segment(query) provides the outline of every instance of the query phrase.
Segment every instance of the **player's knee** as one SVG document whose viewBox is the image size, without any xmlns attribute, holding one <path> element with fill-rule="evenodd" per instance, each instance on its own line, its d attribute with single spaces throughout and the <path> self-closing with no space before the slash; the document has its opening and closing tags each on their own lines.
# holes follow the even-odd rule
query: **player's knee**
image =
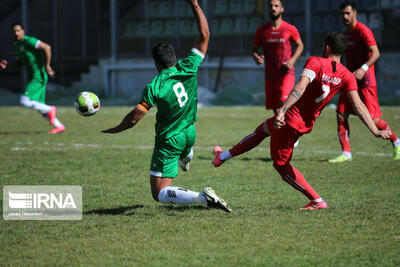
<svg viewBox="0 0 400 267">
<path fill-rule="evenodd" d="M 152 190 L 152 196 L 155 201 L 159 202 L 159 192 L 160 194 L 159 190 L 154 190 L 156 189 Z"/>
<path fill-rule="evenodd" d="M 26 96 L 22 95 L 20 98 L 20 104 L 26 107 L 31 108 L 32 106 L 32 101 L 30 101 L 30 99 Z"/>
<path fill-rule="evenodd" d="M 285 175 L 286 173 L 287 175 L 287 171 L 289 167 L 290 169 L 290 164 L 285 163 L 277 161 L 276 160 L 273 164 L 273 165 L 276 170 L 281 176 L 283 179 Z"/>
<path fill-rule="evenodd" d="M 269 130 L 267 124 L 267 122 L 265 121 L 263 122 L 255 129 L 255 133 L 259 136 L 267 137 L 270 136 Z"/>
<path fill-rule="evenodd" d="M 166 204 L 171 202 L 168 201 L 168 192 L 170 191 L 166 189 L 168 188 L 167 186 L 160 189 L 154 191 L 153 194 L 153 199 L 158 202 Z"/>
<path fill-rule="evenodd" d="M 275 161 L 274 160 L 273 167 L 279 172 L 284 169 L 284 166 L 286 166 L 278 163 L 280 162 Z"/>
</svg>

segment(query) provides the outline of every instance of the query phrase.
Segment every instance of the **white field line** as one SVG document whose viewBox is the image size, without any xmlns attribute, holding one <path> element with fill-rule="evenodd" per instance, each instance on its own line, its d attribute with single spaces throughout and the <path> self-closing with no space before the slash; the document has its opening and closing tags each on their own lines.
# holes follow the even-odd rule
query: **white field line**
<svg viewBox="0 0 400 267">
<path fill-rule="evenodd" d="M 154 145 L 107 145 L 107 146 L 99 144 L 65 143 L 53 143 L 45 142 L 43 146 L 30 146 L 22 146 L 17 142 L 20 146 L 15 146 L 11 147 L 11 151 L 57 151 L 74 150 L 78 150 L 86 148 L 101 149 L 140 149 L 144 150 L 153 149 Z M 310 154 L 318 154 L 322 155 L 327 154 L 337 155 L 340 154 L 340 150 L 318 150 L 302 149 L 296 148 L 294 151 L 295 154 L 299 153 Z M 361 151 L 354 151 L 352 155 L 365 156 L 388 157 L 392 157 L 392 153 L 377 153 Z M 197 150 L 208 150 L 211 154 L 213 147 L 211 146 L 195 146 L 194 149 Z M 263 147 L 257 147 L 256 150 L 266 152 L 270 149 Z M 24 144 L 33 145 L 33 142 L 28 141 Z"/>
</svg>

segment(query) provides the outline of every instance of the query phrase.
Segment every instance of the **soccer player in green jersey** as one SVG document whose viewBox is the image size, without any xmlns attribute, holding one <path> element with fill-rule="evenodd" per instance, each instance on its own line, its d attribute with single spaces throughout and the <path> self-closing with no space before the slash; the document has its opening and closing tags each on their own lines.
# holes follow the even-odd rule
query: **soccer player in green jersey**
<svg viewBox="0 0 400 267">
<path fill-rule="evenodd" d="M 153 47 L 152 54 L 156 67 L 159 73 L 146 87 L 143 92 L 141 102 L 129 113 L 125 117 L 118 126 L 102 131 L 106 133 L 117 133 L 129 129 L 141 120 L 151 107 L 157 105 L 156 123 L 155 128 L 156 134 L 154 150 L 150 166 L 150 180 L 152 195 L 155 201 L 166 204 L 202 204 L 222 209 L 227 212 L 231 211 L 225 201 L 218 197 L 210 187 L 205 187 L 202 193 L 192 191 L 171 185 L 174 177 L 178 174 L 178 163 L 183 171 L 188 171 L 190 161 L 193 157 L 193 147 L 196 137 L 194 124 L 197 120 L 197 97 L 198 93 L 197 76 L 198 68 L 206 53 L 210 34 L 208 25 L 205 15 L 196 0 L 188 0 L 191 6 L 198 25 L 199 35 L 188 57 L 177 62 L 173 47 L 167 44 L 159 43 Z"/>
<path fill-rule="evenodd" d="M 17 58 L 16 62 L 14 64 L 10 64 L 5 60 L 0 60 L 0 67 L 4 69 L 9 66 L 24 66 L 30 80 L 24 92 L 20 98 L 20 104 L 24 106 L 38 111 L 43 117 L 49 121 L 50 125 L 55 127 L 47 133 L 53 134 L 65 131 L 65 126 L 56 118 L 56 107 L 47 105 L 45 103 L 46 84 L 48 80 L 48 76 L 54 77 L 55 73 L 50 65 L 51 59 L 51 46 L 31 36 L 26 36 L 23 26 L 17 22 L 11 26 L 12 37 L 13 36 L 15 40 L 13 44 L 15 54 Z M 45 62 L 43 61 L 42 54 L 42 50 L 45 55 Z"/>
</svg>

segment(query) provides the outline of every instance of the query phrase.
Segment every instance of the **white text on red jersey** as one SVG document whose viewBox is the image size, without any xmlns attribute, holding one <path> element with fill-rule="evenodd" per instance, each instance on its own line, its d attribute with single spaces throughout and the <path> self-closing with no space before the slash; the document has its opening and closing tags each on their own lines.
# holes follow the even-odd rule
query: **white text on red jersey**
<svg viewBox="0 0 400 267">
<path fill-rule="evenodd" d="M 272 38 L 271 39 L 267 39 L 265 40 L 269 43 L 285 43 L 285 39 L 283 38 Z"/>
<path fill-rule="evenodd" d="M 322 81 L 330 83 L 336 85 L 340 84 L 340 83 L 342 79 L 340 78 L 335 77 L 331 77 L 325 74 L 323 74 L 322 77 Z"/>
</svg>

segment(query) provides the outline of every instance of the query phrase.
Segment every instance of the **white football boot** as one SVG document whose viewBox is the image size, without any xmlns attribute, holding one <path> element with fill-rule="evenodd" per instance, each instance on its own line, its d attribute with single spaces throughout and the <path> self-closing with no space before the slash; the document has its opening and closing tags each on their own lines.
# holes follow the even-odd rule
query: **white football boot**
<svg viewBox="0 0 400 267">
<path fill-rule="evenodd" d="M 210 187 L 206 187 L 205 189 L 204 187 L 202 194 L 205 196 L 207 201 L 208 207 L 212 207 L 216 208 L 221 209 L 227 212 L 231 212 L 231 210 L 227 203 L 221 198 L 220 198 L 216 195 L 214 190 Z"/>
</svg>

